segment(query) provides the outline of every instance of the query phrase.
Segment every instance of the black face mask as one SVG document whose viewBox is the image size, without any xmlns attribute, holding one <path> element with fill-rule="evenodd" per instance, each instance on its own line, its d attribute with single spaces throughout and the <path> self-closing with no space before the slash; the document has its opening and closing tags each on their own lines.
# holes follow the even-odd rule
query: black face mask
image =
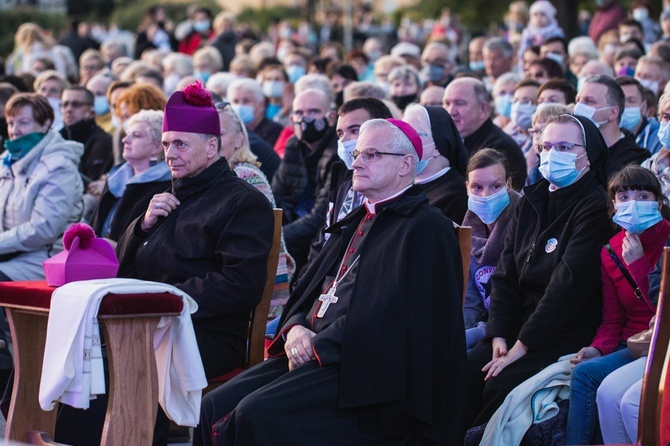
<svg viewBox="0 0 670 446">
<path fill-rule="evenodd" d="M 296 137 L 297 135 L 301 141 L 308 143 L 312 143 L 318 141 L 323 138 L 330 128 L 329 124 L 326 117 L 315 119 L 305 116 L 301 121 L 294 124 L 294 128 L 296 129 Z"/>
<path fill-rule="evenodd" d="M 392 100 L 401 111 L 404 111 L 407 106 L 413 102 L 417 101 L 417 94 L 409 94 L 411 95 L 396 96 L 392 96 Z"/>
</svg>

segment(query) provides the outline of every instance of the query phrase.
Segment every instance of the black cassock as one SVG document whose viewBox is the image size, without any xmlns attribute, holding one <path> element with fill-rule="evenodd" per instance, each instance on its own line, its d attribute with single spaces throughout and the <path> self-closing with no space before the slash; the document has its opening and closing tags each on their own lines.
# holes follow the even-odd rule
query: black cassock
<svg viewBox="0 0 670 446">
<path fill-rule="evenodd" d="M 435 208 L 429 206 L 422 190 L 415 185 L 393 200 L 377 205 L 373 214 L 363 205 L 328 230 L 332 234 L 319 257 L 310 267 L 289 300 L 280 324 L 280 332 L 270 349 L 271 359 L 250 369 L 203 399 L 201 422 L 205 444 L 262 444 L 461 444 L 462 440 L 460 410 L 464 401 L 466 358 L 461 303 L 462 276 L 459 250 L 452 223 Z M 316 332 L 314 348 L 317 359 L 289 372 L 282 334 L 298 323 Z M 325 304 L 318 299 L 329 290 L 334 280 L 338 280 L 336 303 L 331 303 L 321 318 L 316 316 Z"/>
</svg>

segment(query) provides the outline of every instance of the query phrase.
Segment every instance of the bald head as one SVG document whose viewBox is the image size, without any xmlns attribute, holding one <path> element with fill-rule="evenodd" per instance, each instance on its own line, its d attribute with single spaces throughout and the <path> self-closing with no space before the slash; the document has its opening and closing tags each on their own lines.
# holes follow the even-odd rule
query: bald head
<svg viewBox="0 0 670 446">
<path fill-rule="evenodd" d="M 330 110 L 330 102 L 328 97 L 321 89 L 310 88 L 305 90 L 294 98 L 293 105 L 294 110 L 301 108 L 306 105 L 312 107 L 320 108 L 325 113 Z"/>
<path fill-rule="evenodd" d="M 420 99 L 420 104 L 424 106 L 442 106 L 442 100 L 445 92 L 445 88 L 440 86 L 430 86 L 424 90 L 421 94 Z"/>
<path fill-rule="evenodd" d="M 450 113 L 462 138 L 468 137 L 480 128 L 483 123 L 489 118 L 489 109 L 488 94 L 485 86 L 483 82 L 474 78 L 458 78 L 451 82 L 446 88 L 443 99 L 443 107 Z"/>
</svg>

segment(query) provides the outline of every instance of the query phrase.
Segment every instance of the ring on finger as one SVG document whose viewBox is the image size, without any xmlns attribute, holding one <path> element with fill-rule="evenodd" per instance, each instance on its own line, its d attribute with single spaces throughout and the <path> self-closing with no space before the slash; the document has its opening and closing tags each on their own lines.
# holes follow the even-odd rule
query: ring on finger
<svg viewBox="0 0 670 446">
<path fill-rule="evenodd" d="M 294 356 L 296 356 L 298 353 L 298 351 L 296 347 L 293 347 L 291 350 L 291 354 Z"/>
<path fill-rule="evenodd" d="M 157 202 L 159 203 L 156 203 L 155 207 L 158 209 L 162 209 L 163 207 L 163 203 L 161 202 Z"/>
</svg>

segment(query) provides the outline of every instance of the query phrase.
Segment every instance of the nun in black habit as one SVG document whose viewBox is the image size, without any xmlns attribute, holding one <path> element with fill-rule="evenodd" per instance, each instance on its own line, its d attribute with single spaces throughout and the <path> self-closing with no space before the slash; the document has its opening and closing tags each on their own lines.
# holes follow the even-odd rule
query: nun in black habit
<svg viewBox="0 0 670 446">
<path fill-rule="evenodd" d="M 420 170 L 414 183 L 421 185 L 429 200 L 430 204 L 440 209 L 445 215 L 460 226 L 467 210 L 467 194 L 465 184 L 465 173 L 468 159 L 468 155 L 457 128 L 448 112 L 443 107 L 424 106 L 417 104 L 412 104 L 406 108 L 403 120 L 412 125 L 421 137 L 423 145 L 423 156 L 419 165 Z"/>
<path fill-rule="evenodd" d="M 509 231 L 500 260 L 491 280 L 492 287 L 486 336 L 468 354 L 468 402 L 465 409 L 470 425 L 477 426 L 486 423 L 514 388 L 563 356 L 579 350 L 581 344 L 590 344 L 601 321 L 602 305 L 600 270 L 600 251 L 613 232 L 608 215 L 605 187 L 610 168 L 609 152 L 601 134 L 591 121 L 583 117 L 564 114 L 552 119 L 545 127 L 542 137 L 543 150 L 540 168 L 545 178 L 523 189 L 524 193 L 509 224 Z"/>
</svg>

